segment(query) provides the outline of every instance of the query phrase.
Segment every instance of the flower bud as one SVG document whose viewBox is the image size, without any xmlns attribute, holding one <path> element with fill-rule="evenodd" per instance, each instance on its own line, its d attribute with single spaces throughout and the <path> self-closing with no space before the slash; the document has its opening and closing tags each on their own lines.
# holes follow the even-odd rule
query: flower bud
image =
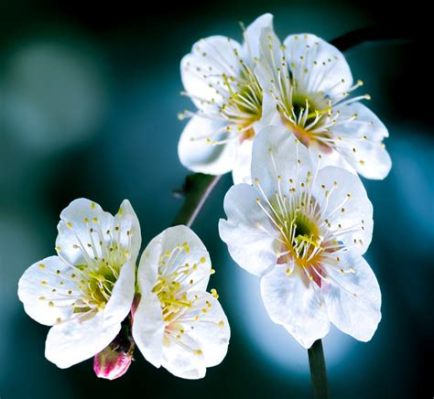
<svg viewBox="0 0 434 399">
<path fill-rule="evenodd" d="M 93 368 L 97 377 L 112 380 L 119 378 L 126 373 L 133 359 L 133 348 L 134 344 L 131 344 L 129 348 L 126 348 L 118 344 L 116 338 L 112 343 L 101 352 L 95 355 Z"/>
</svg>

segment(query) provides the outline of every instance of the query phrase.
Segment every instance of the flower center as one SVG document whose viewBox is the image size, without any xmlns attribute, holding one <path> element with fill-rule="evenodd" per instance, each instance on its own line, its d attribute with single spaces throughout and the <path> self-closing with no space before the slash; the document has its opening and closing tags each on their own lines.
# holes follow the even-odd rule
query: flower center
<svg viewBox="0 0 434 399">
<path fill-rule="evenodd" d="M 223 74 L 223 82 L 229 94 L 225 103 L 221 106 L 220 111 L 221 115 L 232 123 L 236 125 L 238 131 L 241 135 L 240 140 L 248 139 L 254 136 L 252 125 L 262 117 L 262 108 L 263 94 L 262 89 L 255 75 L 250 68 L 240 61 L 242 67 L 240 75 L 237 79 Z"/>
<path fill-rule="evenodd" d="M 168 324 L 180 314 L 184 310 L 191 307 L 192 303 L 187 298 L 186 292 L 182 292 L 181 287 L 181 283 L 172 278 L 175 276 L 168 276 L 166 277 L 160 276 L 156 284 L 153 289 L 153 292 L 157 294 L 159 300 L 160 300 L 164 322 Z"/>
<path fill-rule="evenodd" d="M 195 279 L 194 275 L 200 266 L 206 262 L 205 258 L 198 259 L 196 263 L 191 264 L 183 260 L 184 256 L 190 253 L 190 248 L 187 242 L 177 246 L 171 251 L 167 251 L 160 257 L 159 264 L 157 281 L 153 288 L 152 292 L 156 294 L 160 302 L 164 321 L 168 328 L 180 316 L 188 309 L 192 307 L 192 302 L 187 296 L 187 289 L 190 289 L 200 282 L 200 279 Z"/>
<path fill-rule="evenodd" d="M 277 108 L 280 113 L 283 122 L 299 141 L 307 147 L 315 146 L 325 153 L 331 152 L 333 143 L 330 135 L 327 129 L 327 121 L 331 114 L 332 107 L 329 102 L 324 106 L 320 106 L 311 98 L 305 95 L 296 92 L 296 85 L 294 80 L 292 80 L 291 87 L 289 94 L 284 101 L 278 103 Z"/>
<path fill-rule="evenodd" d="M 86 313 L 95 308 L 99 310 L 103 309 L 111 296 L 112 290 L 119 276 L 119 271 L 120 267 L 115 267 L 102 262 L 96 269 L 88 270 L 88 265 L 77 265 L 76 268 L 82 271 L 82 278 L 79 283 L 79 287 L 83 293 L 83 297 L 75 302 L 73 310 L 74 313 Z"/>
<path fill-rule="evenodd" d="M 306 204 L 306 195 L 302 195 L 296 206 L 285 208 L 289 210 L 279 215 L 281 227 L 281 239 L 283 244 L 284 256 L 281 260 L 285 260 L 285 255 L 293 259 L 296 265 L 305 268 L 307 268 L 318 263 L 323 252 L 322 245 L 322 239 L 318 225 L 315 220 L 315 212 L 317 207 L 315 199 L 311 198 L 310 204 Z"/>
<path fill-rule="evenodd" d="M 127 260 L 128 253 L 116 243 L 112 242 L 106 249 L 106 256 L 101 258 L 94 259 L 90 264 L 84 264 L 75 266 L 79 272 L 81 277 L 79 281 L 79 287 L 83 293 L 83 297 L 77 300 L 73 308 L 74 313 L 86 313 L 93 309 L 100 310 L 104 308 L 111 296 L 113 288 L 118 278 L 122 266 Z"/>
</svg>

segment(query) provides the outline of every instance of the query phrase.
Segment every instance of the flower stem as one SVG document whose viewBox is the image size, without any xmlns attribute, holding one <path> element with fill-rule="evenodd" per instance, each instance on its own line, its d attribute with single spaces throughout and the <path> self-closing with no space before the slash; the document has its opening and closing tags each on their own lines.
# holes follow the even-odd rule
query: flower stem
<svg viewBox="0 0 434 399">
<path fill-rule="evenodd" d="M 188 175 L 181 191 L 177 193 L 178 195 L 185 196 L 185 201 L 175 218 L 172 225 L 184 224 L 190 227 L 202 208 L 205 202 L 222 176 L 214 176 L 197 173 L 196 174 Z"/>
<path fill-rule="evenodd" d="M 322 343 L 322 340 L 318 340 L 313 343 L 312 347 L 308 351 L 309 363 L 314 394 L 315 399 L 324 399 L 328 398 L 327 381 L 325 361 Z"/>
</svg>

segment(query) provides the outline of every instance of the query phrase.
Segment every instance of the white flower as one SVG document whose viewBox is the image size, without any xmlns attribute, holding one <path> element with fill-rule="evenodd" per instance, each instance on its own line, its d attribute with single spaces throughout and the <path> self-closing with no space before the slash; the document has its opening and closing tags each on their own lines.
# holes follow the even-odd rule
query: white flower
<svg viewBox="0 0 434 399">
<path fill-rule="evenodd" d="M 178 147 L 178 153 L 182 164 L 192 171 L 218 175 L 231 171 L 235 182 L 240 182 L 250 174 L 250 162 L 253 138 L 257 132 L 261 123 L 265 123 L 265 111 L 262 106 L 262 90 L 256 77 L 254 70 L 259 58 L 260 44 L 259 40 L 262 30 L 272 25 L 272 16 L 266 13 L 254 21 L 244 32 L 244 41 L 242 45 L 232 39 L 221 36 L 212 36 L 201 40 L 194 44 L 192 51 L 181 60 L 181 73 L 186 95 L 190 97 L 198 109 L 196 113 L 186 113 L 192 117 L 182 133 Z"/>
<path fill-rule="evenodd" d="M 274 33 L 272 27 L 262 29 L 260 58 L 261 62 L 257 68 L 258 78 L 264 90 L 264 107 L 276 109 L 275 116 L 271 120 L 271 125 L 283 125 L 307 147 L 322 154 L 325 164 L 340 166 L 370 179 L 384 179 L 391 169 L 391 161 L 382 140 L 388 136 L 387 129 L 374 113 L 358 100 L 371 98 L 367 95 L 349 97 L 353 91 L 362 85 L 361 80 L 354 84 L 350 68 L 343 55 L 338 49 L 313 34 L 301 34 L 288 36 L 282 45 Z"/>
<path fill-rule="evenodd" d="M 202 242 L 188 227 L 181 225 L 167 229 L 153 239 L 146 248 L 140 260 L 137 279 L 141 294 L 141 300 L 134 315 L 133 330 L 133 337 L 143 356 L 156 367 L 162 366 L 178 377 L 196 379 L 204 377 L 207 367 L 215 366 L 221 362 L 227 353 L 230 331 L 226 316 L 217 299 L 216 290 L 211 290 L 212 294 L 205 292 L 212 271 L 208 252 Z"/>
<path fill-rule="evenodd" d="M 138 220 L 128 200 L 123 201 L 115 217 L 105 211 L 96 203 L 85 199 L 77 199 L 61 212 L 56 243 L 57 256 L 48 257 L 34 264 L 26 270 L 19 282 L 18 293 L 27 314 L 35 320 L 44 325 L 53 326 L 48 333 L 45 352 L 46 358 L 61 368 L 66 368 L 91 357 L 105 349 L 120 331 L 121 323 L 129 313 L 134 295 L 136 262 L 141 243 L 141 235 Z"/>
<path fill-rule="evenodd" d="M 367 341 L 372 337 L 380 320 L 381 293 L 375 275 L 362 256 L 370 244 L 373 226 L 372 214 L 373 210 L 362 183 L 357 176 L 343 169 L 331 166 L 318 170 L 317 162 L 312 162 L 310 152 L 294 138 L 289 140 L 285 128 L 270 127 L 263 130 L 255 140 L 253 151 L 252 173 L 253 185 L 241 184 L 232 187 L 225 197 L 224 208 L 228 219 L 219 221 L 220 237 L 227 243 L 232 258 L 244 269 L 261 277 L 261 292 L 264 304 L 272 320 L 281 325 L 305 348 L 309 348 L 315 340 L 323 337 L 328 333 L 330 322 L 344 332 L 361 341 Z"/>
</svg>

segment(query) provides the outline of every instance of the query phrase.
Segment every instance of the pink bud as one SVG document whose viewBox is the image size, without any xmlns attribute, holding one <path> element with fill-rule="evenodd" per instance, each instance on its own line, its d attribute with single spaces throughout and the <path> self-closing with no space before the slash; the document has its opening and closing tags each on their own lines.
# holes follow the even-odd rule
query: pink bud
<svg viewBox="0 0 434 399">
<path fill-rule="evenodd" d="M 93 368 L 97 377 L 112 380 L 119 378 L 126 373 L 132 361 L 133 355 L 132 357 L 133 350 L 130 349 L 124 350 L 118 345 L 114 341 L 101 352 L 95 355 Z"/>
</svg>

